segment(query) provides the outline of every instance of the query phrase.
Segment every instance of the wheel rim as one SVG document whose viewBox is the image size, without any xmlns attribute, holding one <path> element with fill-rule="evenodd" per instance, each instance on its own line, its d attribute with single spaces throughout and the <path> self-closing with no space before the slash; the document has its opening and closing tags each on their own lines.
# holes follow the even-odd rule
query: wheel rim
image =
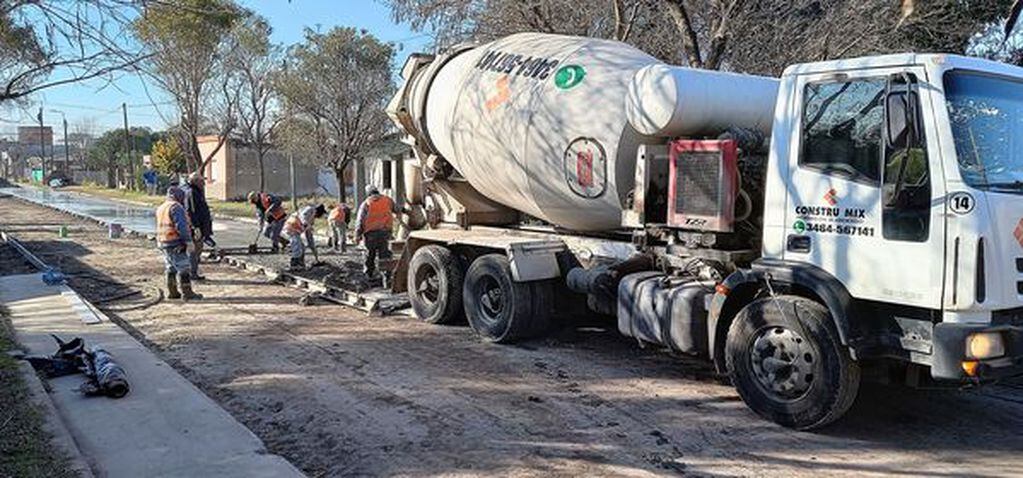
<svg viewBox="0 0 1023 478">
<path fill-rule="evenodd" d="M 439 276 L 436 269 L 431 265 L 425 264 L 416 271 L 414 279 L 416 295 L 425 303 L 432 306 L 438 300 L 440 287 L 439 280 Z"/>
<path fill-rule="evenodd" d="M 796 400 L 804 396 L 810 389 L 815 378 L 814 371 L 817 357 L 811 346 L 799 333 L 782 326 L 772 326 L 759 330 L 751 343 L 750 358 L 755 381 L 761 389 L 777 400 L 788 401 Z"/>
<path fill-rule="evenodd" d="M 493 276 L 487 276 L 482 278 L 479 282 L 478 294 L 480 307 L 479 306 L 480 317 L 489 324 L 493 324 L 497 323 L 505 304 L 502 290 L 498 281 Z"/>
</svg>

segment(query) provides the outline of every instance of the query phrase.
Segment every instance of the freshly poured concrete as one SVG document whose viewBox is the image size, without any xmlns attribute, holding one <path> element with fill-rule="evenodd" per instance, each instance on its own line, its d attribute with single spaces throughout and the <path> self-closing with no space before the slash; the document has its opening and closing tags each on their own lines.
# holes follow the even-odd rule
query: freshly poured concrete
<svg viewBox="0 0 1023 478">
<path fill-rule="evenodd" d="M 78 296 L 66 286 L 46 286 L 38 274 L 0 277 L 0 303 L 7 308 L 19 342 L 32 354 L 50 354 L 57 348 L 49 333 L 68 339 L 79 336 L 89 345 L 102 345 L 127 371 L 132 390 L 126 397 L 116 400 L 103 397 L 86 397 L 75 390 L 85 379 L 80 375 L 50 379 L 51 399 L 82 453 L 97 476 L 120 477 L 159 476 L 223 476 L 258 477 L 303 476 L 291 464 L 279 456 L 267 454 L 264 445 L 257 437 L 193 385 L 118 326 L 106 320 L 88 325 Z"/>
</svg>

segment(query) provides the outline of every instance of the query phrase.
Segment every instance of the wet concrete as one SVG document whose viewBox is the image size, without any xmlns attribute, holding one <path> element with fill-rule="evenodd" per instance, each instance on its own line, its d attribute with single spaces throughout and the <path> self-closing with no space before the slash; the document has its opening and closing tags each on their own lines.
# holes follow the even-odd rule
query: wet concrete
<svg viewBox="0 0 1023 478">
<path fill-rule="evenodd" d="M 97 197 L 79 193 L 59 191 L 40 187 L 0 187 L 0 195 L 7 194 L 36 203 L 111 223 L 116 223 L 127 229 L 143 234 L 155 234 L 155 208 L 141 206 L 115 200 Z M 250 222 L 215 218 L 213 223 L 214 237 L 221 247 L 245 247 L 255 239 L 257 226 Z M 262 245 L 267 245 L 269 240 L 261 239 Z"/>
<path fill-rule="evenodd" d="M 0 188 L 0 194 L 7 194 L 34 202 L 54 206 L 67 211 L 97 218 L 119 224 L 126 228 L 145 234 L 151 234 L 155 232 L 155 217 L 153 209 L 137 206 L 133 206 L 125 203 L 82 195 L 68 192 L 55 191 L 47 188 L 23 187 Z"/>
</svg>

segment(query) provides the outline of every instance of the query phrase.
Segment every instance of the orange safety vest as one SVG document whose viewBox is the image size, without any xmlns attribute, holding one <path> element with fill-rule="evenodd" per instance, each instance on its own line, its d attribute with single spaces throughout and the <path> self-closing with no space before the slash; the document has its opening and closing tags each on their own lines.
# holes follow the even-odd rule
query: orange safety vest
<svg viewBox="0 0 1023 478">
<path fill-rule="evenodd" d="M 331 210 L 329 215 L 329 219 L 332 223 L 337 224 L 343 223 L 345 220 L 345 211 L 341 206 L 337 206 Z"/>
<path fill-rule="evenodd" d="M 293 213 L 293 214 L 289 216 L 286 222 L 284 227 L 286 234 L 298 235 L 303 233 L 305 229 L 297 213 Z"/>
<path fill-rule="evenodd" d="M 376 195 L 378 196 L 367 198 L 368 205 L 363 224 L 363 232 L 383 230 L 391 231 L 393 223 L 393 201 L 389 197 L 382 195 Z"/>
<path fill-rule="evenodd" d="M 287 214 L 283 207 L 279 205 L 274 206 L 270 195 L 266 193 L 260 193 L 260 200 L 266 215 L 274 221 L 280 220 L 282 218 Z"/>
<path fill-rule="evenodd" d="M 159 206 L 156 212 L 157 228 L 157 241 L 161 243 L 171 243 L 176 242 L 182 239 L 172 217 L 172 213 L 175 207 L 180 208 L 184 207 L 175 201 L 168 200 Z M 189 223 L 189 229 L 191 226 L 190 221 L 187 214 L 185 215 L 186 222 Z"/>
</svg>

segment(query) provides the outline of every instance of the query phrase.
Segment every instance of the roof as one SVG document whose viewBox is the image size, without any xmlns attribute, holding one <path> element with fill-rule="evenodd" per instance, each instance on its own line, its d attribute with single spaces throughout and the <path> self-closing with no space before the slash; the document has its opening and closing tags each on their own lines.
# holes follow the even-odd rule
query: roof
<svg viewBox="0 0 1023 478">
<path fill-rule="evenodd" d="M 846 70 L 858 70 L 874 68 L 884 68 L 915 65 L 934 64 L 948 64 L 954 68 L 973 69 L 995 72 L 1013 76 L 1023 76 L 1023 68 L 994 61 L 979 58 L 948 54 L 939 54 L 902 53 L 896 54 L 871 56 L 816 62 L 791 65 L 785 69 L 783 76 L 836 72 Z"/>
</svg>

